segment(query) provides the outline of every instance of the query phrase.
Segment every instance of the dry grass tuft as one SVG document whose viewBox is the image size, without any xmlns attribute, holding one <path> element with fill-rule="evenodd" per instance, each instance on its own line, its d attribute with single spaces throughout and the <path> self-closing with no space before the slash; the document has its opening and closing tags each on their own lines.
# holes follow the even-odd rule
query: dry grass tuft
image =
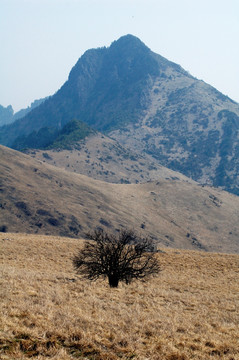
<svg viewBox="0 0 239 360">
<path fill-rule="evenodd" d="M 65 360 L 74 359 L 115 360 L 119 359 L 158 360 L 222 359 L 235 360 L 239 358 L 239 288 L 238 284 L 239 266 L 239 255 L 231 255 L 169 250 L 158 255 L 163 270 L 157 278 L 153 278 L 146 282 L 135 282 L 128 286 L 123 284 L 117 289 L 111 289 L 104 280 L 93 283 L 78 278 L 73 270 L 71 259 L 82 244 L 79 240 L 56 237 L 16 234 L 0 234 L 1 260 L 0 300 L 1 304 L 0 333 L 0 359 L 27 359 L 33 357 L 38 360 L 45 359 L 58 359 Z"/>
</svg>

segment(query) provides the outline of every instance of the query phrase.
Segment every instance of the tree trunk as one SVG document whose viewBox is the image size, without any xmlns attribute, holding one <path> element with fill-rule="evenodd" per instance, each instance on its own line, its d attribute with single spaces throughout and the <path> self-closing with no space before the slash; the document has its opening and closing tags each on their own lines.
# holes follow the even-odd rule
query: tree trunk
<svg viewBox="0 0 239 360">
<path fill-rule="evenodd" d="M 108 278 L 109 283 L 110 287 L 118 287 L 119 280 L 117 276 L 115 275 L 109 275 Z"/>
</svg>

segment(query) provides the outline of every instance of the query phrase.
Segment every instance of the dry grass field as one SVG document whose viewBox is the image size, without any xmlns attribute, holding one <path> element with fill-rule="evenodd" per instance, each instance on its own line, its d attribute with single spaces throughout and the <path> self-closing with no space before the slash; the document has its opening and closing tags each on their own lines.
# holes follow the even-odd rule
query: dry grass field
<svg viewBox="0 0 239 360">
<path fill-rule="evenodd" d="M 1 269 L 0 288 L 0 359 L 27 359 L 33 357 L 37 360 L 46 359 L 68 360 L 72 359 L 113 360 L 119 359 L 158 360 L 222 359 L 235 360 L 239 358 L 239 255 L 234 255 L 167 249 L 157 254 L 161 264 L 162 273 L 146 282 L 135 282 L 127 286 L 121 283 L 118 289 L 110 289 L 104 279 L 93 283 L 77 277 L 73 269 L 71 259 L 82 244 L 81 240 L 39 235 L 0 233 L 0 264 Z"/>
</svg>

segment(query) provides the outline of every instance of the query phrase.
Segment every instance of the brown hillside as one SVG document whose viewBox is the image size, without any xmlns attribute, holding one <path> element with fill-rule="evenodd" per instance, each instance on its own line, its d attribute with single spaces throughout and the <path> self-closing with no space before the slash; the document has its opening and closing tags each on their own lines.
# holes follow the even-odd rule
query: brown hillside
<svg viewBox="0 0 239 360">
<path fill-rule="evenodd" d="M 110 289 L 106 281 L 102 280 L 92 283 L 78 278 L 73 270 L 71 258 L 79 249 L 81 242 L 76 239 L 20 234 L 0 234 L 0 254 L 1 288 L 0 305 L 1 309 L 0 320 L 0 358 L 4 360 L 25 360 L 31 358 L 38 360 L 48 359 L 61 360 L 79 359 L 84 360 L 116 360 L 120 359 L 151 360 L 237 360 L 239 356 L 239 321 L 238 274 L 239 256 L 167 249 L 165 252 L 157 254 L 162 270 L 158 276 L 146 282 L 134 282 L 127 286 L 121 283 L 118 289 Z"/>
<path fill-rule="evenodd" d="M 94 180 L 85 176 L 68 172 L 33 159 L 28 156 L 4 147 L 0 147 L 0 159 L 1 163 L 0 182 L 1 205 L 0 212 L 0 225 L 2 231 L 74 236 L 84 235 L 88 231 L 98 227 L 115 230 L 127 227 L 132 228 L 143 235 L 150 235 L 162 246 L 177 248 L 211 250 L 209 251 L 239 253 L 239 216 L 238 212 L 239 198 L 233 195 L 211 188 L 203 187 L 185 180 L 162 180 L 140 184 L 112 184 Z"/>
<path fill-rule="evenodd" d="M 184 176 L 158 164 L 151 159 L 146 155 L 137 154 L 123 147 L 116 141 L 104 135 L 98 133 L 88 137 L 72 146 L 72 150 L 61 150 L 57 149 L 51 150 L 27 150 L 27 153 L 34 158 L 69 171 L 86 175 L 95 179 L 101 180 L 113 183 L 136 183 L 162 179 L 169 179 L 177 177 L 181 179 L 189 179 Z"/>
</svg>

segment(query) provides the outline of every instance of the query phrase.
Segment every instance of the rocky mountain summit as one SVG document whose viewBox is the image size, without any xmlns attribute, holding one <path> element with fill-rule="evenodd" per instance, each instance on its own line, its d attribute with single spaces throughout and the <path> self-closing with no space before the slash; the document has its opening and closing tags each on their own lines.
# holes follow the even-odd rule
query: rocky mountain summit
<svg viewBox="0 0 239 360">
<path fill-rule="evenodd" d="M 131 35 L 126 35 L 111 44 L 109 48 L 102 48 L 87 50 L 72 69 L 66 82 L 56 93 L 21 119 L 7 126 L 0 128 L 0 143 L 12 147 L 19 142 L 18 136 L 31 136 L 35 132 L 45 133 L 41 129 L 61 130 L 69 121 L 75 119 L 80 120 L 96 130 L 100 131 L 116 140 L 122 145 L 137 153 L 150 157 L 152 161 L 178 171 L 202 183 L 220 187 L 235 194 L 239 194 L 239 182 L 238 178 L 239 170 L 239 140 L 238 136 L 239 118 L 239 104 L 232 100 L 204 82 L 197 79 L 188 73 L 180 66 L 153 52 L 137 38 Z"/>
</svg>

